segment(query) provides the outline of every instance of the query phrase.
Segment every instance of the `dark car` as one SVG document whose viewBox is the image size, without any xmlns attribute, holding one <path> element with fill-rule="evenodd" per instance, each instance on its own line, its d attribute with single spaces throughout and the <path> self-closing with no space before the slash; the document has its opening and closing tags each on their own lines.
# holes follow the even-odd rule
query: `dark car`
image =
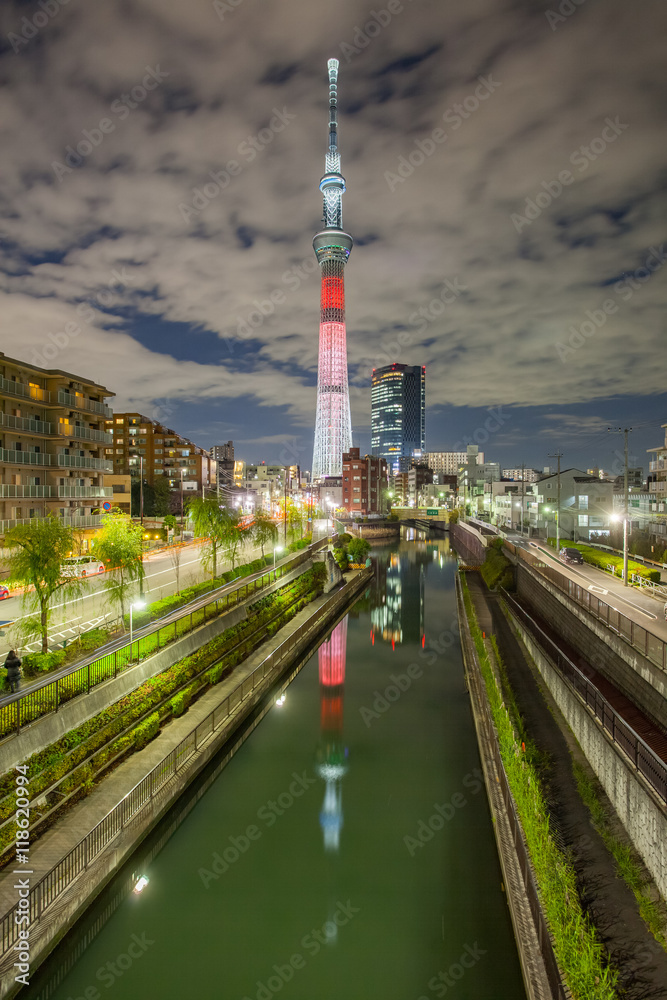
<svg viewBox="0 0 667 1000">
<path fill-rule="evenodd" d="M 564 562 L 576 564 L 584 564 L 583 554 L 578 549 L 567 547 L 560 548 L 559 556 Z"/>
</svg>

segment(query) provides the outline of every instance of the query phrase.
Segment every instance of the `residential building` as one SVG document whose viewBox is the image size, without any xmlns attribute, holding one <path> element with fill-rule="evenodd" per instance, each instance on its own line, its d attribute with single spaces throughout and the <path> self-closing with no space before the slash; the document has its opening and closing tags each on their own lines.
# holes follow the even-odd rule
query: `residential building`
<svg viewBox="0 0 667 1000">
<path fill-rule="evenodd" d="M 113 461 L 114 475 L 127 474 L 138 480 L 142 467 L 144 480 L 153 486 L 158 476 L 167 477 L 172 490 L 185 493 L 207 493 L 216 489 L 217 483 L 216 463 L 207 450 L 197 446 L 171 429 L 137 412 L 115 413 L 106 422 L 106 429 L 113 432 L 113 446 L 106 449 L 107 458 Z"/>
<path fill-rule="evenodd" d="M 361 458 L 359 448 L 351 448 L 349 452 L 343 454 L 342 505 L 350 514 L 384 513 L 384 500 L 387 487 L 387 464 L 383 458 L 367 455 Z"/>
<path fill-rule="evenodd" d="M 502 469 L 501 479 L 519 481 L 523 480 L 526 483 L 532 483 L 536 482 L 543 477 L 544 473 L 533 468 L 523 467 L 516 467 L 518 468 Z"/>
<path fill-rule="evenodd" d="M 234 486 L 234 471 L 235 467 L 234 448 L 233 442 L 231 440 L 222 445 L 215 445 L 210 450 L 210 455 L 216 462 L 218 487 L 222 490 L 227 490 Z"/>
<path fill-rule="evenodd" d="M 434 478 L 433 470 L 423 463 L 413 462 L 408 472 L 408 501 L 411 506 L 417 506 L 419 502 L 419 495 L 424 487 L 433 484 Z"/>
<path fill-rule="evenodd" d="M 423 457 L 425 462 L 433 471 L 435 476 L 439 477 L 443 475 L 458 475 L 460 467 L 466 464 L 467 460 L 467 452 L 453 451 L 444 451 L 440 452 L 426 452 Z M 484 453 L 478 451 L 476 460 L 478 464 L 484 464 Z"/>
<path fill-rule="evenodd" d="M 408 471 L 411 459 L 417 453 L 422 454 L 425 447 L 425 367 L 394 363 L 374 370 L 372 376 L 371 399 L 371 450 L 373 456 L 384 458 L 391 472 Z"/>
<path fill-rule="evenodd" d="M 112 509 L 121 510 L 119 511 L 131 517 L 131 475 L 114 475 L 104 474 L 104 487 L 111 487 L 112 493 L 111 498 L 104 501 L 102 506 L 103 510 Z"/>
<path fill-rule="evenodd" d="M 112 488 L 104 485 L 103 476 L 112 469 L 104 450 L 111 440 L 104 423 L 112 413 L 104 398 L 114 396 L 111 391 L 85 377 L 60 370 L 43 369 L 0 353 L 0 535 L 17 524 L 54 514 L 82 532 L 96 528 L 100 522 L 102 504 L 112 496 Z"/>
<path fill-rule="evenodd" d="M 628 468 L 628 488 L 632 490 L 641 490 L 645 482 L 644 477 L 643 468 L 639 467 Z M 614 491 L 624 490 L 625 474 L 622 473 L 614 478 Z"/>
<path fill-rule="evenodd" d="M 568 540 L 587 540 L 592 536 L 608 534 L 614 509 L 613 500 L 613 483 L 587 474 L 575 467 L 560 471 L 560 511 L 558 501 L 558 475 L 551 475 L 532 485 L 533 496 L 528 498 L 528 513 L 531 529 L 554 536 L 556 531 L 556 520 L 560 521 L 560 538 Z"/>
</svg>

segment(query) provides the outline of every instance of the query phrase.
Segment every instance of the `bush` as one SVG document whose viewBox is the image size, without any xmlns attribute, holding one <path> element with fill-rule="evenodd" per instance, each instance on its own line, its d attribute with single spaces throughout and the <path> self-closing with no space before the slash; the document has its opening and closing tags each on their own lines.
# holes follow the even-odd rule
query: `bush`
<svg viewBox="0 0 667 1000">
<path fill-rule="evenodd" d="M 105 629 L 93 629 L 82 634 L 79 639 L 79 646 L 82 651 L 91 651 L 108 642 L 109 634 Z"/>
<path fill-rule="evenodd" d="M 485 560 L 482 566 L 481 573 L 485 583 L 491 589 L 499 585 L 505 586 L 504 581 L 510 580 L 513 585 L 513 579 L 512 566 L 510 562 L 502 553 L 498 547 L 493 546 L 487 549 Z"/>
<path fill-rule="evenodd" d="M 169 707 L 174 716 L 179 716 L 183 714 L 189 705 L 192 697 L 192 689 L 189 687 L 174 696 L 168 704 Z"/>
<path fill-rule="evenodd" d="M 137 726 L 131 733 L 135 750 L 140 750 L 148 744 L 157 734 L 159 730 L 159 714 L 155 712 Z"/>
<path fill-rule="evenodd" d="M 349 543 L 347 547 L 350 560 L 356 564 L 364 563 L 371 548 L 370 544 L 366 539 L 360 538 L 353 538 Z"/>
<path fill-rule="evenodd" d="M 59 667 L 64 663 L 66 656 L 65 650 L 59 650 L 46 653 L 35 653 L 29 654 L 23 658 L 22 664 L 24 676 L 29 677 L 35 677 L 40 674 L 49 672 Z"/>
</svg>

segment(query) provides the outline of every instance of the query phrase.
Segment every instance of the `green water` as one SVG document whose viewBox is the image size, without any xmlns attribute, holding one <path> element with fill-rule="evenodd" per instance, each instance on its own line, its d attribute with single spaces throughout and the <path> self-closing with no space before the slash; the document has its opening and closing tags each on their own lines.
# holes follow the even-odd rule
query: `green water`
<svg viewBox="0 0 667 1000">
<path fill-rule="evenodd" d="M 445 996 L 461 1000 L 524 1000 L 524 992 L 485 794 L 479 779 L 479 758 L 455 631 L 454 563 L 445 540 L 413 539 L 377 550 L 376 582 L 286 689 L 284 704 L 274 706 L 169 837 L 166 822 L 134 860 L 134 876 L 144 873 L 150 881 L 140 896 L 130 891 L 129 868 L 112 884 L 20 996 L 57 1000 L 114 996 L 126 1000 L 198 998 L 202 1000 L 372 1000 L 417 1000 Z"/>
</svg>

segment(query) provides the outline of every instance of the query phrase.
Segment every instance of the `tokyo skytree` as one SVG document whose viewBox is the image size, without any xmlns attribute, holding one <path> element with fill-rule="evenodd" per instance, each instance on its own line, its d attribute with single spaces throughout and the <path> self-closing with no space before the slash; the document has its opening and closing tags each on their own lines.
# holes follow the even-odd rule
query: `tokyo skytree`
<svg viewBox="0 0 667 1000">
<path fill-rule="evenodd" d="M 329 133 L 324 175 L 320 181 L 319 188 L 323 195 L 323 229 L 313 237 L 313 246 L 321 271 L 321 295 L 317 403 L 312 477 L 315 482 L 325 476 L 341 476 L 343 453 L 349 451 L 352 442 L 347 363 L 344 284 L 344 268 L 353 245 L 353 238 L 342 229 L 342 196 L 345 190 L 345 180 L 340 171 L 337 129 L 337 96 L 338 60 L 332 58 L 328 62 L 329 84 Z"/>
</svg>

